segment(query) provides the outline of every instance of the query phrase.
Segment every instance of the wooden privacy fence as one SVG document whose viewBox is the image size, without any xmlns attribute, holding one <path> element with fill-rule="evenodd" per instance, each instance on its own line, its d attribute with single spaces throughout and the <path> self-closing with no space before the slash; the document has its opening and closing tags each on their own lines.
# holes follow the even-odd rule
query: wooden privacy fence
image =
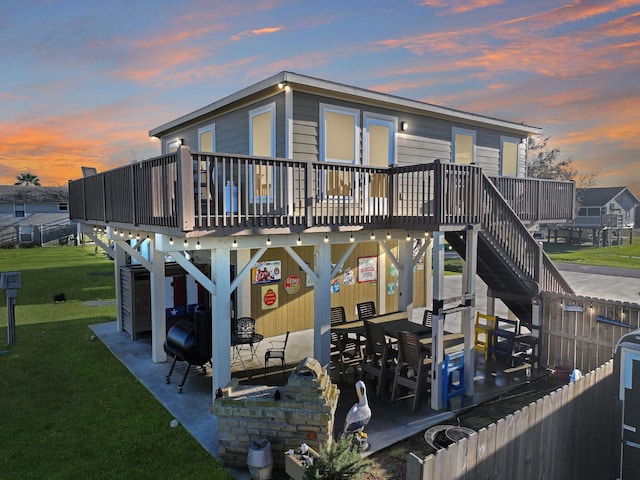
<svg viewBox="0 0 640 480">
<path fill-rule="evenodd" d="M 573 480 L 609 478 L 609 470 L 613 430 L 617 428 L 613 421 L 617 383 L 613 373 L 613 359 L 574 383 L 566 385 L 510 415 L 423 459 L 411 454 L 407 458 L 407 480 L 494 479 L 499 480 L 554 479 Z"/>
<path fill-rule="evenodd" d="M 552 368 L 560 365 L 578 369 L 583 372 L 589 372 L 612 358 L 616 344 L 623 335 L 640 328 L 640 304 L 572 295 L 544 292 L 541 297 L 542 304 L 541 363 Z"/>
</svg>

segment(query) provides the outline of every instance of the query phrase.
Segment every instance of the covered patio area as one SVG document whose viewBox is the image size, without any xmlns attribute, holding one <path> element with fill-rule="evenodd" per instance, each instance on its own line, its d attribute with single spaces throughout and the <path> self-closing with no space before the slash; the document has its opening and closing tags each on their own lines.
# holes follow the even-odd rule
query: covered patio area
<svg viewBox="0 0 640 480">
<path fill-rule="evenodd" d="M 193 366 L 181 394 L 177 390 L 187 364 L 179 361 L 170 384 L 165 381 L 171 362 L 155 363 L 150 361 L 151 341 L 150 336 L 141 335 L 138 340 L 132 341 L 126 332 L 118 332 L 116 321 L 92 326 L 96 335 L 149 390 L 198 441 L 213 457 L 218 457 L 218 431 L 217 418 L 210 413 L 211 397 L 211 369 L 207 367 L 205 372 Z M 373 381 L 367 380 L 369 405 L 372 411 L 372 419 L 364 431 L 368 434 L 369 448 L 366 454 L 372 454 L 425 430 L 434 425 L 448 421 L 468 409 L 499 396 L 506 392 L 530 381 L 537 376 L 547 374 L 546 370 L 532 370 L 529 377 L 526 369 L 510 369 L 506 363 L 495 360 L 485 361 L 483 352 L 476 355 L 474 378 L 475 388 L 472 397 L 452 398 L 449 410 L 434 411 L 430 405 L 429 395 L 424 395 L 415 411 L 412 410 L 412 395 L 404 396 L 391 403 L 390 392 L 386 390 L 377 399 Z M 238 379 L 241 384 L 262 385 L 284 385 L 292 369 L 313 350 L 311 331 L 291 332 L 286 352 L 286 369 L 283 375 L 279 362 L 271 363 L 266 376 L 263 369 L 264 353 L 271 339 L 282 340 L 278 337 L 266 338 L 258 345 L 254 359 L 246 358 L 232 366 L 232 377 Z M 344 427 L 344 419 L 349 408 L 357 401 L 354 384 L 361 377 L 358 363 L 354 363 L 341 374 L 338 365 L 331 367 L 331 380 L 338 386 L 340 393 L 335 419 L 334 436 L 338 436 Z M 416 309 L 413 313 L 413 320 L 418 323 L 422 318 L 422 309 Z"/>
</svg>

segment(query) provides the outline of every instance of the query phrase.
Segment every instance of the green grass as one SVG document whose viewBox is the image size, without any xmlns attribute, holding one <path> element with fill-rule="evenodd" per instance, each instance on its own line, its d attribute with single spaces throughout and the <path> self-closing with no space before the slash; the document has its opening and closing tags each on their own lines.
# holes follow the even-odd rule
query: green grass
<svg viewBox="0 0 640 480">
<path fill-rule="evenodd" d="M 169 426 L 172 416 L 97 339 L 92 342 L 90 324 L 115 320 L 115 306 L 93 306 L 83 303 L 98 300 L 114 300 L 113 263 L 89 249 L 64 247 L 40 249 L 0 250 L 0 271 L 21 271 L 22 287 L 18 292 L 16 311 L 16 345 L 8 348 L 6 333 L 6 303 L 3 291 L 2 327 L 0 336 L 0 477 L 5 478 L 72 479 L 192 478 L 231 479 L 231 475 L 182 427 L 173 429 Z M 66 303 L 53 304 L 53 295 L 64 291 Z"/>
<path fill-rule="evenodd" d="M 636 230 L 633 244 L 626 243 L 620 246 L 601 247 L 599 248 L 588 245 L 581 246 L 565 243 L 544 242 L 544 247 L 545 251 L 554 262 L 567 262 L 588 265 L 593 265 L 636 269 L 640 269 L 640 231 Z"/>
</svg>

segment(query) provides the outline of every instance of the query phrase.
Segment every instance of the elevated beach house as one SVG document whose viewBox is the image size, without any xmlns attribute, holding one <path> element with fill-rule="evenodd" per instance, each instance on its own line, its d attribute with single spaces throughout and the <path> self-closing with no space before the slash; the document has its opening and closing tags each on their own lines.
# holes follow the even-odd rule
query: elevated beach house
<svg viewBox="0 0 640 480">
<path fill-rule="evenodd" d="M 213 393 L 229 381 L 232 319 L 246 315 L 256 319 L 256 330 L 267 337 L 305 329 L 313 330 L 313 355 L 323 366 L 330 362 L 330 307 L 344 306 L 348 318 L 355 318 L 355 304 L 373 299 L 379 313 L 428 306 L 433 312 L 433 376 L 441 369 L 443 320 L 449 312 L 461 312 L 467 364 L 473 366 L 476 272 L 488 286 L 491 297 L 502 300 L 525 326 L 539 323 L 538 295 L 541 291 L 572 292 L 528 230 L 537 222 L 564 222 L 573 219 L 575 187 L 573 183 L 525 178 L 527 137 L 541 132 L 538 128 L 289 72 L 282 72 L 149 131 L 162 142 L 161 156 L 69 182 L 71 218 L 83 225 L 84 232 L 105 231 L 115 243 L 119 329 L 138 329 L 132 290 L 140 270 L 150 297 L 145 328 L 152 332 L 151 361 L 166 361 L 163 343 L 172 313 L 198 305 L 205 307 L 212 320 Z M 443 291 L 444 245 L 450 246 L 466 260 L 462 292 Z M 184 273 L 184 286 L 176 299 L 176 281 L 167 281 L 167 274 L 177 278 Z M 432 393 L 431 404 L 435 410 L 443 408 L 441 395 Z M 467 394 L 473 394 L 473 374 L 465 378 Z M 167 273 L 167 264 L 179 267 L 181 274 Z"/>
</svg>

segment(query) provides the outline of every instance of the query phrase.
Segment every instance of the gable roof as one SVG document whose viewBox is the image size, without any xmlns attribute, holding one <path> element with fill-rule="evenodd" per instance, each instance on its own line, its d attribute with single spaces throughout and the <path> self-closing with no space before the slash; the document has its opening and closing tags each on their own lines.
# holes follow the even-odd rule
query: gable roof
<svg viewBox="0 0 640 480">
<path fill-rule="evenodd" d="M 582 195 L 582 201 L 581 203 L 583 207 L 599 207 L 607 205 L 608 203 L 612 201 L 626 190 L 632 197 L 637 204 L 640 204 L 640 200 L 626 187 L 595 187 L 591 188 L 578 188 L 576 193 Z"/>
<path fill-rule="evenodd" d="M 195 121 L 200 118 L 226 108 L 232 108 L 234 104 L 241 105 L 268 93 L 275 93 L 280 89 L 279 85 L 287 85 L 295 91 L 303 91 L 313 93 L 320 93 L 327 96 L 376 105 L 383 106 L 397 110 L 457 121 L 465 124 L 504 129 L 516 134 L 528 136 L 541 133 L 542 129 L 524 124 L 471 113 L 392 95 L 320 79 L 291 72 L 284 71 L 199 109 L 164 124 L 149 131 L 150 136 L 160 137 L 174 129 Z"/>
<path fill-rule="evenodd" d="M 64 203 L 68 202 L 68 187 L 47 187 L 28 185 L 0 185 L 0 203 Z"/>
</svg>

